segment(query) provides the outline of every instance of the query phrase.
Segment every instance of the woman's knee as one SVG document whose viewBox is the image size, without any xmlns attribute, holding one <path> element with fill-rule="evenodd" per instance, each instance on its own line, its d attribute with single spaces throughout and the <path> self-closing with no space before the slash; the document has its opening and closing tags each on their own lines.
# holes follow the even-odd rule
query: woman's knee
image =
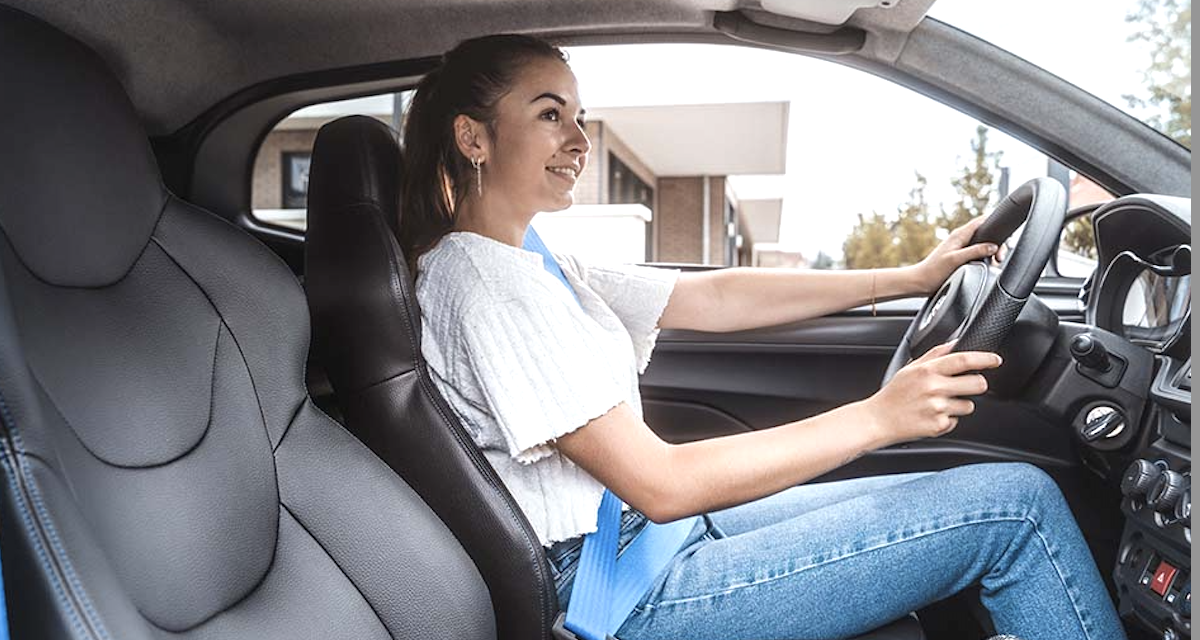
<svg viewBox="0 0 1200 640">
<path fill-rule="evenodd" d="M 966 472 L 975 476 L 974 481 L 987 492 L 995 492 L 995 498 L 999 501 L 1021 504 L 1034 509 L 1048 507 L 1059 508 L 1065 503 L 1060 489 L 1054 479 L 1047 473 L 1035 465 L 1024 462 L 1003 462 L 971 465 L 961 468 Z"/>
</svg>

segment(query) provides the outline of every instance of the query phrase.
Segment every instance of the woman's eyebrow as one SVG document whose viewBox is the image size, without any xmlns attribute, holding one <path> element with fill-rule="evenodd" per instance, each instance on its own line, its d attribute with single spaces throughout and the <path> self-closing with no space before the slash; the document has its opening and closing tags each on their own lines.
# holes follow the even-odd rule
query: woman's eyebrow
<svg viewBox="0 0 1200 640">
<path fill-rule="evenodd" d="M 548 98 L 553 100 L 561 105 L 565 107 L 567 103 L 566 99 L 556 94 L 550 92 L 546 92 L 539 95 L 532 100 L 531 99 L 531 103 L 539 100 L 544 98 Z"/>
</svg>

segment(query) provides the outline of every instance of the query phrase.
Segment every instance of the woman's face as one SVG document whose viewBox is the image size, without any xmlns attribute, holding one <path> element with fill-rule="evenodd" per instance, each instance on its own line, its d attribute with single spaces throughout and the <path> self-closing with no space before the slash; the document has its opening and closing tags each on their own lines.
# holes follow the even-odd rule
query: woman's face
<svg viewBox="0 0 1200 640">
<path fill-rule="evenodd" d="M 525 64 L 516 77 L 513 87 L 497 104 L 494 140 L 484 168 L 484 192 L 498 195 L 524 212 L 555 211 L 567 208 L 574 202 L 573 189 L 587 162 L 590 143 L 584 131 L 583 114 L 575 77 L 567 65 L 559 60 L 538 59 Z"/>
</svg>

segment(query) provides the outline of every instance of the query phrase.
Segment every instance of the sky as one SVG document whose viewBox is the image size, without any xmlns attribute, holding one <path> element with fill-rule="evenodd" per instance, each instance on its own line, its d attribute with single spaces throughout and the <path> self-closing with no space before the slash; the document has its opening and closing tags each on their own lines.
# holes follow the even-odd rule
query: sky
<svg viewBox="0 0 1200 640">
<path fill-rule="evenodd" d="M 930 181 L 926 196 L 935 205 L 954 201 L 950 178 L 968 160 L 977 122 L 959 112 L 890 82 L 840 65 L 783 53 L 741 47 L 690 45 L 628 45 L 569 49 L 571 65 L 578 78 L 584 107 L 696 104 L 730 102 L 789 101 L 790 111 L 785 175 L 734 178 L 734 188 L 742 198 L 784 197 L 780 242 L 812 258 L 820 250 L 840 259 L 842 243 L 860 213 L 894 213 L 915 183 L 914 172 L 919 171 Z M 939 0 L 930 15 L 1004 47 L 1123 108 L 1122 94 L 1142 92 L 1140 69 L 1145 50 L 1125 40 L 1133 28 L 1123 20 L 1137 0 L 1009 0 L 1003 3 L 974 0 Z M 994 129 L 989 136 L 989 148 L 1003 152 L 1002 165 L 1009 167 L 1012 188 L 1047 171 L 1045 156 Z"/>
</svg>

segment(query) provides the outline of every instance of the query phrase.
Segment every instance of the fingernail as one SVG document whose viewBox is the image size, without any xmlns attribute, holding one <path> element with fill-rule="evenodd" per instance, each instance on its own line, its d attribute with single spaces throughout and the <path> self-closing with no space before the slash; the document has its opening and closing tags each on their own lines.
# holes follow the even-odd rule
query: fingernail
<svg viewBox="0 0 1200 640">
<path fill-rule="evenodd" d="M 1000 355 L 996 355 L 997 366 L 999 366 L 1003 364 L 1003 359 Z"/>
<path fill-rule="evenodd" d="M 998 249 L 998 245 L 993 244 L 989 244 L 987 247 L 987 252 L 990 253 L 994 253 L 999 250 Z"/>
</svg>

